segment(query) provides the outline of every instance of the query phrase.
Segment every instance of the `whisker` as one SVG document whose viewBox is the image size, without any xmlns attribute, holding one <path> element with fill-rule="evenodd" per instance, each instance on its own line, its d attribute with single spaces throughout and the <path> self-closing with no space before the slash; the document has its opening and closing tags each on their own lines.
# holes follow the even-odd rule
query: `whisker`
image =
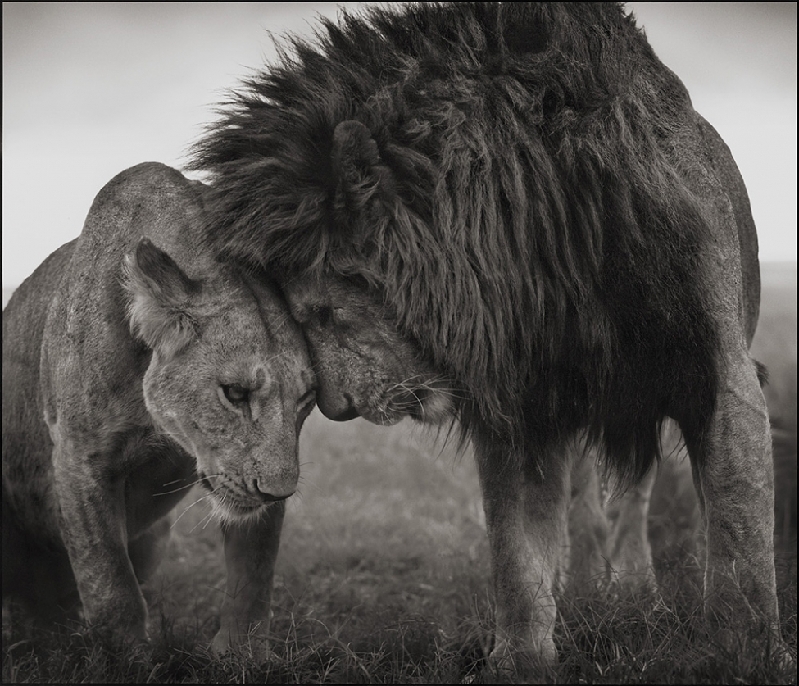
<svg viewBox="0 0 799 686">
<path fill-rule="evenodd" d="M 213 509 L 205 515 L 204 515 L 202 519 L 196 524 L 192 528 L 189 533 L 193 533 L 204 521 L 205 525 L 201 528 L 204 530 L 213 517 L 214 513 L 214 509 Z"/>
<path fill-rule="evenodd" d="M 174 528 L 183 516 L 193 507 L 198 503 L 212 496 L 212 493 L 208 493 L 203 495 L 199 498 L 190 503 L 181 513 L 172 524 L 170 528 Z"/>
<path fill-rule="evenodd" d="M 170 528 L 173 528 L 188 511 L 197 504 L 202 501 L 211 498 L 212 506 L 215 502 L 213 496 L 219 489 L 219 485 L 211 491 L 207 493 L 205 493 L 185 507 L 181 513 L 172 524 Z M 223 476 L 222 472 L 217 474 L 206 475 L 206 478 L 214 478 Z M 199 483 L 203 480 L 199 477 L 196 483 Z"/>
<path fill-rule="evenodd" d="M 201 483 L 201 479 L 198 478 L 184 485 L 168 491 L 164 491 L 152 494 L 155 496 L 160 496 L 174 493 L 178 492 L 182 490 L 187 490 L 191 488 L 196 485 Z M 176 483 L 181 480 L 176 480 L 169 483 Z M 164 484 L 165 486 L 170 484 Z"/>
<path fill-rule="evenodd" d="M 221 522 L 223 518 L 219 515 L 219 511 L 227 497 L 223 491 L 220 499 L 215 499 L 211 501 L 211 510 L 191 529 L 190 533 L 193 533 L 194 530 L 201 525 L 203 530 L 205 530 L 208 524 L 216 517 Z M 216 492 L 216 488 L 212 494 Z"/>
<path fill-rule="evenodd" d="M 176 479 L 169 482 L 164 483 L 163 486 L 169 486 L 182 481 L 184 480 L 180 478 L 178 479 Z"/>
</svg>

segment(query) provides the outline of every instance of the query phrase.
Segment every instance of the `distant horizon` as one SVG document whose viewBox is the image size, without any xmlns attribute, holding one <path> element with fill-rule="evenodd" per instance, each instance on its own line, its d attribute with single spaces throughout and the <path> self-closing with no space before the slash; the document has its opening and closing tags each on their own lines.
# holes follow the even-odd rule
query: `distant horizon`
<svg viewBox="0 0 799 686">
<path fill-rule="evenodd" d="M 761 267 L 765 265 L 772 265 L 778 268 L 784 268 L 791 267 L 795 270 L 797 270 L 797 260 L 761 260 L 760 263 Z M 8 299 L 13 292 L 20 284 L 4 284 L 2 285 L 3 297 L 3 301 L 2 305 L 4 308 Z"/>
</svg>

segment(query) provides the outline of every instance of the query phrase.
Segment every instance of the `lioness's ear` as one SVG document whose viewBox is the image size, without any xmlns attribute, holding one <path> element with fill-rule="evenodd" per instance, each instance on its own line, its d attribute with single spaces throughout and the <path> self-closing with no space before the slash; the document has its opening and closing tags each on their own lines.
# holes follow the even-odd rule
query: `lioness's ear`
<svg viewBox="0 0 799 686">
<path fill-rule="evenodd" d="M 354 120 L 348 120 L 337 124 L 333 135 L 332 158 L 333 168 L 337 183 L 334 205 L 336 213 L 340 216 L 344 224 L 351 222 L 353 213 L 361 213 L 373 199 L 386 200 L 393 198 L 396 193 L 396 186 L 392 172 L 381 159 L 379 149 L 369 129 L 361 122 Z"/>
<path fill-rule="evenodd" d="M 129 296 L 128 315 L 131 332 L 152 348 L 168 358 L 180 352 L 196 335 L 195 324 L 189 312 L 192 296 L 198 293 L 200 286 L 186 275 L 168 254 L 157 247 L 147 238 L 142 238 L 133 253 L 125 257 L 123 285 Z"/>
</svg>

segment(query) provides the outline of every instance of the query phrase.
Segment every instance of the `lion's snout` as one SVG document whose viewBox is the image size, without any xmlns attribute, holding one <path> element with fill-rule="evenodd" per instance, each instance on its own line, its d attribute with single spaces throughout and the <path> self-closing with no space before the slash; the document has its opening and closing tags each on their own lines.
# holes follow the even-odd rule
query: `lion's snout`
<svg viewBox="0 0 799 686">
<path fill-rule="evenodd" d="M 348 421 L 357 418 L 360 414 L 351 395 L 337 391 L 338 389 L 321 386 L 317 393 L 316 401 L 319 408 L 325 417 L 334 421 Z"/>
</svg>

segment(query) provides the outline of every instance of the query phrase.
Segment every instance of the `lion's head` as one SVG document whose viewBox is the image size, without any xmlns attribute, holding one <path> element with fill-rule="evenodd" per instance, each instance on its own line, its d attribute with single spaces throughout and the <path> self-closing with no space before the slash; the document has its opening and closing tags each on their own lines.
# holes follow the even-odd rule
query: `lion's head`
<svg viewBox="0 0 799 686">
<path fill-rule="evenodd" d="M 125 286 L 129 296 L 129 317 L 131 329 L 153 352 L 143 380 L 145 405 L 157 426 L 196 459 L 198 477 L 211 492 L 221 518 L 234 519 L 256 513 L 266 504 L 284 499 L 295 491 L 299 474 L 297 443 L 300 427 L 314 405 L 314 385 L 307 352 L 300 330 L 287 314 L 277 294 L 270 288 L 225 270 L 206 279 L 189 279 L 169 255 L 144 238 L 127 258 Z"/>
<path fill-rule="evenodd" d="M 405 373 L 456 380 L 456 414 L 467 428 L 537 453 L 584 429 L 624 477 L 643 477 L 659 452 L 659 424 L 667 416 L 704 426 L 716 401 L 717 333 L 703 282 L 696 277 L 709 244 L 707 208 L 689 190 L 680 170 L 690 167 L 675 149 L 674 134 L 696 126 L 685 87 L 654 56 L 633 21 L 617 6 L 592 3 L 412 4 L 399 11 L 374 9 L 336 24 L 327 21 L 316 46 L 296 41 L 297 58 L 257 75 L 235 94 L 233 105 L 195 148 L 195 166 L 210 174 L 208 242 L 231 260 L 276 272 L 296 317 L 304 323 L 316 362 L 324 366 L 325 406 L 330 415 L 382 417 L 384 401 Z M 318 306 L 320 293 L 328 300 L 321 312 L 334 324 L 350 303 L 373 302 L 377 317 L 356 306 L 373 327 L 348 325 L 360 335 L 333 325 L 328 336 L 315 336 L 305 312 Z M 405 360 L 409 341 L 422 368 L 393 373 L 392 353 Z M 356 380 L 354 358 L 371 359 Z"/>
<path fill-rule="evenodd" d="M 326 278 L 300 278 L 286 282 L 285 293 L 293 316 L 302 327 L 308 340 L 319 381 L 316 401 L 324 415 L 335 420 L 345 420 L 360 416 L 378 424 L 394 424 L 407 415 L 427 423 L 438 424 L 452 416 L 457 392 L 446 375 L 442 375 L 424 356 L 416 343 L 399 331 L 390 308 L 374 293 L 343 278 L 330 276 Z"/>
</svg>

